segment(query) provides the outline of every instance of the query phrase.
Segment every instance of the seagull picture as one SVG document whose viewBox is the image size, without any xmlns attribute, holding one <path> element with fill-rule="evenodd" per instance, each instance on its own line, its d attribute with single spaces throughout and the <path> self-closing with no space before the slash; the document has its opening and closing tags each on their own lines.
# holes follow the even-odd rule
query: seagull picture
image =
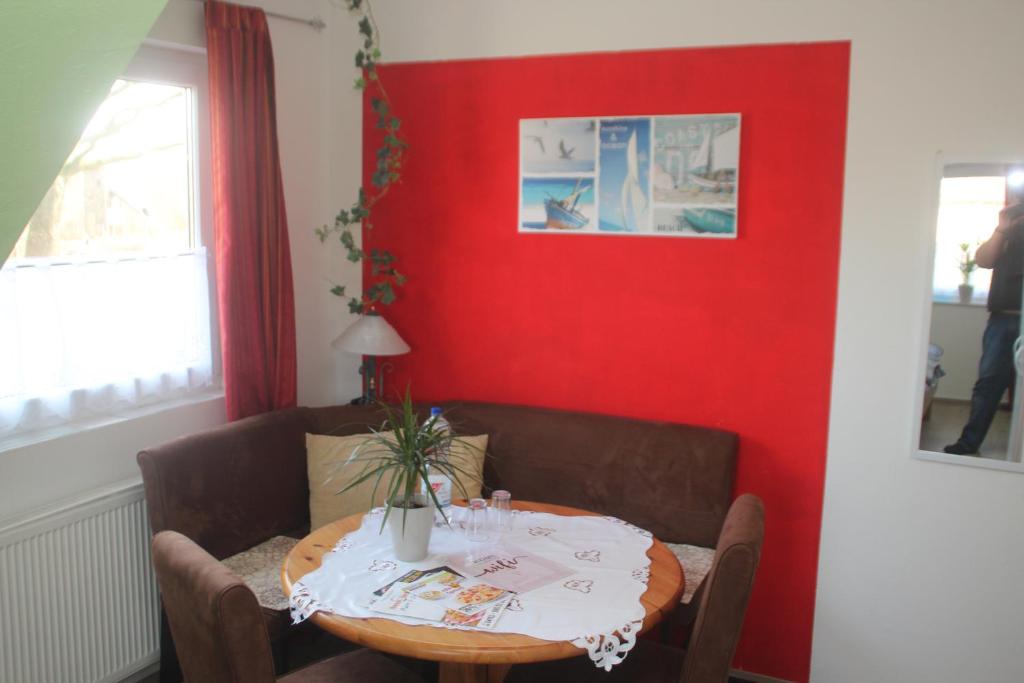
<svg viewBox="0 0 1024 683">
<path fill-rule="evenodd" d="M 568 160 L 572 160 L 572 155 L 576 148 L 566 148 L 564 138 L 559 143 L 559 155 L 561 159 Z"/>
<path fill-rule="evenodd" d="M 543 140 L 541 136 L 533 135 L 527 135 L 526 137 L 531 140 L 535 141 L 538 145 L 540 149 L 542 154 L 546 154 L 546 152 Z"/>
</svg>

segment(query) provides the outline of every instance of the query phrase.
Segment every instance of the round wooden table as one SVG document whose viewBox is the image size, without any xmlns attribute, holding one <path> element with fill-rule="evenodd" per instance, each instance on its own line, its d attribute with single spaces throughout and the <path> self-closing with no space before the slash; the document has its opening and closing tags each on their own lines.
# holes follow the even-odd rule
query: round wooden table
<svg viewBox="0 0 1024 683">
<path fill-rule="evenodd" d="M 377 650 L 404 656 L 440 662 L 440 683 L 501 683 L 512 664 L 562 659 L 580 655 L 585 651 L 566 641 L 549 641 L 518 634 L 446 629 L 427 625 L 408 625 L 385 618 L 352 618 L 319 611 L 310 617 L 319 627 L 346 640 Z M 647 631 L 659 622 L 678 604 L 684 588 L 684 577 L 679 562 L 667 547 L 654 538 L 652 546 L 648 551 L 651 562 L 648 589 L 640 598 L 646 612 L 641 631 Z M 320 566 L 322 556 L 332 548 L 341 537 L 359 528 L 363 515 L 357 514 L 326 525 L 302 539 L 288 555 L 282 567 L 281 579 L 285 593 L 290 595 L 293 583 Z M 595 513 L 565 506 L 516 501 L 514 508 L 570 516 L 587 516 Z"/>
</svg>

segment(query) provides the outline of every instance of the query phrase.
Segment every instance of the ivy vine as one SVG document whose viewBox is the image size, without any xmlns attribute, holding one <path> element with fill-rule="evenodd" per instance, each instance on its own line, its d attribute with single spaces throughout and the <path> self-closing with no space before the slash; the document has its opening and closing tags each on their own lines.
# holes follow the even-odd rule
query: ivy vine
<svg viewBox="0 0 1024 683">
<path fill-rule="evenodd" d="M 400 179 L 403 160 L 407 144 L 401 136 L 401 120 L 393 114 L 390 100 L 378 74 L 377 68 L 381 55 L 378 29 L 368 0 L 345 0 L 346 8 L 357 17 L 362 46 L 355 54 L 354 66 L 362 71 L 362 76 L 355 81 L 355 90 L 369 92 L 371 108 L 376 118 L 376 128 L 383 133 L 376 155 L 376 166 L 371 178 L 372 188 L 359 187 L 357 200 L 348 208 L 340 210 L 336 216 L 333 225 L 325 225 L 315 231 L 322 243 L 336 236 L 346 251 L 347 259 L 355 264 L 370 258 L 372 281 L 359 297 L 351 296 L 348 302 L 349 312 L 362 315 L 378 303 L 388 305 L 396 300 L 396 288 L 404 284 L 406 278 L 395 267 L 395 257 L 387 250 L 373 248 L 368 254 L 356 244 L 353 230 L 357 228 L 372 229 L 371 213 L 373 208 Z M 346 286 L 335 284 L 329 291 L 339 297 L 346 297 Z"/>
</svg>

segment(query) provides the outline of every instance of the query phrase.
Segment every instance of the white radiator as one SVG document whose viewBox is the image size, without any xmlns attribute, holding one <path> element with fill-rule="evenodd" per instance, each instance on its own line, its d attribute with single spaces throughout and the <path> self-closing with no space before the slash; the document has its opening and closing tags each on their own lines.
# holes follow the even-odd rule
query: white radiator
<svg viewBox="0 0 1024 683">
<path fill-rule="evenodd" d="M 140 482 L 113 488 L 83 499 L 11 522 L 0 528 L 0 683 L 103 683 L 119 681 L 158 660 L 159 609 L 155 579 L 150 560 L 150 531 Z"/>
</svg>

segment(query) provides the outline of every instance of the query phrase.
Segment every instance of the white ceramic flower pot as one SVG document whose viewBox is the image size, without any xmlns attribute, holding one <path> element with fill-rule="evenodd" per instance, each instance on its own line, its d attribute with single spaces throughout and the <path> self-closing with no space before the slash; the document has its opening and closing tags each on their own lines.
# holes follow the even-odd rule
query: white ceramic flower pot
<svg viewBox="0 0 1024 683">
<path fill-rule="evenodd" d="M 970 303 L 972 299 L 973 295 L 973 286 L 968 284 L 962 284 L 958 286 L 959 299 L 961 303 Z"/>
<path fill-rule="evenodd" d="M 428 497 L 418 493 L 413 499 L 424 507 L 406 510 L 398 507 L 392 508 L 389 514 L 387 524 L 390 530 L 394 552 L 397 560 L 405 562 L 415 562 L 425 559 L 428 553 L 429 541 L 434 522 L 435 511 L 432 502 Z"/>
</svg>

